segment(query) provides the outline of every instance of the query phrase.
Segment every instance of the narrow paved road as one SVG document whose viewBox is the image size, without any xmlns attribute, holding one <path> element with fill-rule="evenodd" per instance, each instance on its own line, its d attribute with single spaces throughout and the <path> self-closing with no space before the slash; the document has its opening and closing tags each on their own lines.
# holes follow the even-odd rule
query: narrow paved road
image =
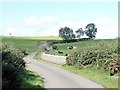
<svg viewBox="0 0 120 90">
<path fill-rule="evenodd" d="M 95 83 L 90 80 L 87 79 L 82 77 L 82 76 L 77 75 L 64 70 L 59 67 L 52 66 L 48 64 L 42 63 L 33 59 L 33 57 L 35 54 L 36 53 L 32 53 L 32 54 L 27 56 L 27 57 L 24 58 L 25 62 L 26 60 L 28 64 L 27 63 L 27 68 L 29 68 L 31 70 L 36 72 L 42 76 L 44 76 L 45 80 L 45 88 L 103 88 L 102 86 Z"/>
</svg>

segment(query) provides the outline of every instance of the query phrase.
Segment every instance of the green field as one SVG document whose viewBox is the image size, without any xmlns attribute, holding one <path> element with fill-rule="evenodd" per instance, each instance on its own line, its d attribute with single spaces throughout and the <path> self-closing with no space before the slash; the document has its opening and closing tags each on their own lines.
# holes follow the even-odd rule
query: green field
<svg viewBox="0 0 120 90">
<path fill-rule="evenodd" d="M 56 55 L 60 55 L 65 56 L 65 54 L 74 55 L 73 53 L 75 52 L 79 52 L 81 51 L 82 53 L 86 51 L 87 52 L 91 50 L 93 50 L 94 53 L 95 51 L 94 49 L 98 49 L 96 51 L 100 51 L 100 52 L 102 51 L 106 53 L 111 52 L 111 50 L 113 50 L 113 51 L 117 49 L 118 45 L 118 40 L 116 39 L 101 40 L 103 39 L 100 40 L 93 40 L 83 41 L 72 43 L 56 44 L 57 46 L 57 50 L 50 50 L 49 52 L 45 52 L 47 53 Z M 111 88 L 118 88 L 118 74 L 113 76 L 112 78 L 109 74 L 109 71 L 106 71 L 102 69 L 96 69 L 95 70 L 96 66 L 93 67 L 88 65 L 88 68 L 82 69 L 78 69 L 77 66 L 73 67 L 75 66 L 70 66 L 64 65 L 66 66 L 62 66 L 62 68 L 71 72 L 74 73 L 81 75 L 84 77 L 85 77 L 98 83 L 104 86 L 104 87 Z M 70 47 L 68 46 L 74 46 L 78 48 L 75 49 L 69 49 L 66 47 Z M 117 54 L 114 52 L 111 53 L 114 53 L 110 55 L 116 55 L 111 57 L 116 57 L 112 59 L 117 59 Z M 64 54 L 59 54 L 58 51 L 62 51 L 63 53 Z M 106 59 L 107 61 L 107 58 Z"/>
<path fill-rule="evenodd" d="M 106 40 L 108 39 L 104 40 L 105 39 L 101 40 L 103 39 L 99 40 L 93 40 L 83 41 L 72 43 L 57 44 L 56 44 L 58 48 L 58 50 L 49 50 L 51 51 L 46 53 L 52 54 L 65 56 L 63 55 L 67 54 L 72 53 L 78 50 L 85 50 L 91 47 L 95 48 L 93 47 L 101 48 L 99 47 L 103 44 L 105 44 L 111 47 L 117 47 L 118 43 L 118 40 L 113 39 L 109 40 L 111 39 Z M 68 49 L 67 47 L 71 46 L 71 45 L 76 47 L 76 49 Z M 63 53 L 64 54 L 59 54 L 58 51 L 62 51 Z"/>
<path fill-rule="evenodd" d="M 25 49 L 29 54 L 35 51 L 36 51 L 38 43 L 39 43 L 39 46 L 41 42 L 41 44 L 44 43 L 44 41 L 51 40 L 58 40 L 62 39 L 58 37 L 54 37 L 50 36 L 52 37 L 47 36 L 41 37 L 20 37 L 10 36 L 12 37 L 8 36 L 2 36 L 2 42 L 8 42 L 12 43 L 15 48 L 20 49 Z"/>
<path fill-rule="evenodd" d="M 6 43 L 7 45 L 11 46 L 11 45 L 17 49 L 23 50 L 22 49 L 26 50 L 28 54 L 29 54 L 37 50 L 38 46 L 38 42 L 39 44 L 39 45 L 43 43 L 45 42 L 43 41 L 50 40 L 58 40 L 61 38 L 57 37 L 18 37 L 10 36 L 12 37 L 8 36 L 0 36 L 2 40 L 1 41 L 3 42 L 0 42 L 0 44 L 1 46 L 1 43 Z M 32 72 L 27 70 L 22 69 L 21 71 L 20 69 L 20 75 L 23 79 L 23 81 L 21 85 L 21 88 L 29 88 L 33 89 L 38 88 L 42 88 L 44 87 L 44 83 L 41 77 L 35 73 Z"/>
<path fill-rule="evenodd" d="M 105 47 L 117 48 L 118 42 L 118 40 L 116 39 L 110 39 L 112 40 L 108 39 L 109 40 L 105 39 L 107 40 L 93 40 L 83 41 L 72 43 L 66 43 L 60 44 L 56 44 L 58 49 L 59 50 L 49 50 L 51 51 L 46 53 L 52 54 L 65 56 L 63 55 L 67 54 L 71 54 L 77 51 L 85 51 L 90 49 L 91 48 L 96 48 L 101 50 L 102 49 L 106 49 Z M 118 79 L 114 77 L 110 77 L 109 74 L 109 72 L 99 70 L 95 71 L 91 70 L 90 68 L 86 69 L 78 69 L 74 67 L 70 66 L 63 66 L 62 65 L 63 69 L 68 70 L 74 73 L 76 73 L 83 76 L 96 82 L 101 84 L 102 85 L 109 88 L 117 88 L 118 86 Z M 61 40 L 61 38 L 57 37 L 11 37 L 3 36 L 2 38 L 2 42 L 9 42 L 13 44 L 13 46 L 14 46 L 19 49 L 20 48 L 27 50 L 28 53 L 31 53 L 37 50 L 38 41 L 40 45 L 41 44 L 45 42 L 43 41 L 50 40 Z M 70 46 L 74 46 L 77 48 L 75 49 L 67 49 L 69 48 L 66 48 Z M 64 54 L 59 54 L 58 51 L 62 51 L 63 53 Z M 100 48 L 103 47 L 105 48 Z M 36 58 L 38 58 L 37 56 Z M 93 77 L 94 76 L 96 77 Z"/>
</svg>

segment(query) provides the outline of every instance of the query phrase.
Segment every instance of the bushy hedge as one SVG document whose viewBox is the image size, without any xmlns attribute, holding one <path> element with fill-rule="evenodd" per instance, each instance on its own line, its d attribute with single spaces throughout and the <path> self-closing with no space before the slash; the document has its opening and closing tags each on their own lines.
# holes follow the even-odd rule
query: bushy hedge
<svg viewBox="0 0 120 90">
<path fill-rule="evenodd" d="M 80 38 L 82 39 L 77 39 L 65 40 L 49 40 L 47 41 L 48 45 L 58 44 L 62 43 L 60 44 L 69 43 L 82 41 L 91 40 L 88 38 Z"/>
<path fill-rule="evenodd" d="M 53 45 L 52 47 L 53 49 L 57 49 L 57 45 Z"/>
<path fill-rule="evenodd" d="M 2 45 L 2 89 L 5 90 L 13 90 L 19 88 L 21 84 L 22 80 L 22 79 L 19 74 L 21 69 L 24 69 L 25 65 L 25 61 L 22 59 L 24 55 L 23 54 L 23 53 L 15 49 L 14 48 L 10 43 L 5 43 L 3 44 Z"/>
<path fill-rule="evenodd" d="M 92 68 L 92 70 L 94 66 L 97 69 L 102 69 L 106 70 L 110 72 L 110 75 L 113 75 L 119 72 L 120 70 L 120 64 L 118 60 L 118 50 L 117 46 L 113 45 L 109 45 L 111 46 L 104 44 L 106 43 L 102 43 L 99 47 L 91 47 L 80 49 L 77 51 L 69 55 L 66 59 L 67 66 L 68 65 L 76 66 L 76 67 L 81 69 L 82 68 Z"/>
</svg>

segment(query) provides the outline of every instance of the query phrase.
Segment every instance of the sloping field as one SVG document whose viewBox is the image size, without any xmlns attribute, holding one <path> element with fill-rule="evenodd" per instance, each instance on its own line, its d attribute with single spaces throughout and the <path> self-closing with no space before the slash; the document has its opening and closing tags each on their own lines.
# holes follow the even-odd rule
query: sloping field
<svg viewBox="0 0 120 90">
<path fill-rule="evenodd" d="M 7 42 L 8 44 L 12 43 L 14 47 L 19 49 L 23 49 L 27 50 L 28 53 L 30 53 L 36 50 L 37 48 L 38 42 L 40 44 L 41 42 L 41 44 L 45 42 L 43 41 L 50 40 L 59 40 L 62 38 L 56 37 L 51 37 L 53 36 L 49 37 L 51 36 L 37 37 L 31 37 L 27 36 L 21 37 L 16 36 L 18 37 L 14 36 L 2 36 L 2 42 Z"/>
</svg>

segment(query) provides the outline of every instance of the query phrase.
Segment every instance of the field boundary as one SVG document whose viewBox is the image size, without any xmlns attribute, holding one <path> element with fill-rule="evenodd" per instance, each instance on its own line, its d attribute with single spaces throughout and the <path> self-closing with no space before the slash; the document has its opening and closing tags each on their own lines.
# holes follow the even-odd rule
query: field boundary
<svg viewBox="0 0 120 90">
<path fill-rule="evenodd" d="M 43 60 L 57 64 L 66 64 L 66 56 L 61 56 L 53 55 L 42 53 L 41 56 L 42 60 Z"/>
</svg>

